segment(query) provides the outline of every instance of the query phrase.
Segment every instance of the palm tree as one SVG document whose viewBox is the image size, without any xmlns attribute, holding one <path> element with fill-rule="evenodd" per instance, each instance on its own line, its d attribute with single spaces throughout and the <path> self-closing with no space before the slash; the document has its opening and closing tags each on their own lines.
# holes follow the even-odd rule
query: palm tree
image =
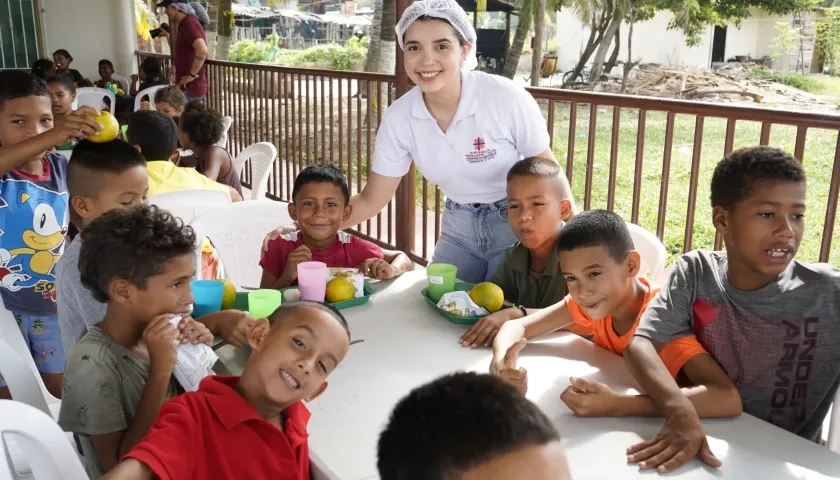
<svg viewBox="0 0 840 480">
<path fill-rule="evenodd" d="M 377 71 L 383 73 L 394 73 L 396 60 L 396 34 L 395 30 L 396 22 L 396 4 L 395 0 L 382 0 L 382 14 L 380 32 L 380 40 L 377 65 Z"/>
<path fill-rule="evenodd" d="M 231 44 L 233 21 L 232 4 L 232 0 L 217 0 L 217 10 L 216 21 L 217 25 L 216 46 L 216 58 L 224 60 L 228 59 Z"/>
<path fill-rule="evenodd" d="M 371 23 L 370 38 L 364 66 L 364 72 L 374 72 L 378 66 L 380 43 L 380 39 L 382 26 L 383 0 L 376 0 L 374 3 L 374 15 Z"/>
<path fill-rule="evenodd" d="M 216 59 L 215 51 L 218 23 L 218 0 L 207 0 L 206 4 L 207 8 L 206 9 L 210 20 L 209 24 L 205 26 L 205 32 L 208 49 L 208 58 Z M 227 60 L 227 58 L 222 58 L 222 60 Z"/>
<path fill-rule="evenodd" d="M 505 62 L 502 75 L 512 79 L 515 75 L 525 42 L 530 32 L 535 16 L 535 12 L 537 9 L 537 0 L 517 0 L 516 7 L 519 12 L 519 20 Z M 541 14 L 543 20 L 546 13 L 558 11 L 563 4 L 563 0 L 545 0 L 545 5 Z M 591 0 L 570 0 L 568 1 L 586 3 Z M 536 59 L 538 72 L 541 58 Z"/>
</svg>

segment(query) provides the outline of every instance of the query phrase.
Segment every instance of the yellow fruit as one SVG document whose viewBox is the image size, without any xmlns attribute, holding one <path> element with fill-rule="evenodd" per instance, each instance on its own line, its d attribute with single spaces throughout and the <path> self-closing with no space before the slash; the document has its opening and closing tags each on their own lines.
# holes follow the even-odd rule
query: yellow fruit
<svg viewBox="0 0 840 480">
<path fill-rule="evenodd" d="M 483 282 L 476 285 L 470 290 L 469 295 L 473 302 L 489 311 L 491 314 L 501 309 L 504 303 L 504 293 L 500 287 L 490 282 Z"/>
<path fill-rule="evenodd" d="M 112 141 L 117 138 L 120 130 L 119 124 L 115 117 L 110 113 L 106 111 L 102 111 L 99 116 L 93 115 L 88 115 L 101 124 L 104 128 L 95 135 L 89 136 L 86 138 L 89 140 L 96 143 L 104 143 Z"/>
<path fill-rule="evenodd" d="M 335 303 L 355 298 L 355 287 L 349 279 L 343 277 L 339 277 L 327 282 L 325 296 L 328 303 Z"/>
<path fill-rule="evenodd" d="M 236 289 L 234 285 L 227 280 L 223 280 L 224 286 L 221 308 L 223 310 L 230 309 L 233 305 L 236 299 Z"/>
</svg>

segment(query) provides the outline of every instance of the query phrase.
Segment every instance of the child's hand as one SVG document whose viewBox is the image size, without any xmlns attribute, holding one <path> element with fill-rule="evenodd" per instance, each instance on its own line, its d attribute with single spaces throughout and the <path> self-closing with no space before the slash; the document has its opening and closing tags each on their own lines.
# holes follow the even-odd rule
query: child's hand
<svg viewBox="0 0 840 480">
<path fill-rule="evenodd" d="M 369 277 L 384 280 L 388 280 L 394 278 L 397 273 L 393 266 L 383 259 L 375 258 L 364 260 L 360 267 L 360 272 Z"/>
<path fill-rule="evenodd" d="M 219 323 L 220 335 L 227 343 L 235 347 L 240 348 L 249 344 L 248 335 L 253 325 L 256 321 L 251 315 L 246 312 L 230 312 L 236 315 L 230 318 L 226 318 L 225 321 Z"/>
<path fill-rule="evenodd" d="M 161 373 L 171 373 L 176 362 L 177 358 L 178 330 L 170 322 L 173 316 L 170 314 L 165 314 L 157 317 L 149 323 L 143 333 L 143 338 L 148 350 L 149 358 L 152 370 Z"/>
<path fill-rule="evenodd" d="M 522 312 L 516 308 L 509 308 L 494 313 L 484 317 L 470 327 L 461 338 L 461 345 L 465 347 L 475 348 L 492 346 L 494 340 L 501 327 L 505 322 L 516 319 L 522 318 Z"/>
<path fill-rule="evenodd" d="M 51 130 L 52 134 L 56 136 L 55 146 L 59 146 L 65 144 L 70 138 L 85 138 L 88 136 L 97 134 L 103 127 L 100 123 L 87 115 L 99 115 L 98 111 L 88 106 L 83 106 L 69 115 L 61 126 Z"/>
<path fill-rule="evenodd" d="M 584 379 L 572 377 L 570 379 L 570 385 L 561 395 L 561 400 L 571 409 L 575 416 L 582 417 L 597 417 L 614 416 L 616 403 L 621 396 L 605 384 Z"/>
<path fill-rule="evenodd" d="M 301 245 L 288 254 L 285 269 L 282 275 L 282 277 L 290 283 L 296 279 L 297 279 L 297 266 L 301 263 L 311 261 L 312 257 L 311 251 L 306 245 Z"/>
<path fill-rule="evenodd" d="M 523 368 L 517 368 L 518 355 L 527 343 L 526 339 L 522 338 L 512 346 L 508 350 L 501 362 L 496 364 L 494 370 L 494 374 L 500 378 L 504 382 L 514 387 L 524 396 L 527 392 L 527 370 Z"/>
<path fill-rule="evenodd" d="M 139 75 L 137 74 L 134 74 L 130 75 L 130 80 L 133 82 L 137 82 L 139 79 Z"/>
<path fill-rule="evenodd" d="M 263 241 L 262 250 L 263 257 L 268 251 L 268 247 L 270 242 L 282 236 L 283 235 L 297 231 L 299 229 L 297 224 L 293 224 L 280 227 L 273 231 L 268 234 Z"/>
<path fill-rule="evenodd" d="M 179 323 L 178 327 L 181 344 L 185 344 L 189 343 L 196 344 L 204 343 L 211 346 L 214 336 L 206 326 L 201 323 L 196 321 L 190 316 L 184 316 Z"/>
<path fill-rule="evenodd" d="M 139 109 L 143 111 L 151 111 L 153 110 L 151 102 L 147 101 L 142 101 L 140 105 Z"/>
<path fill-rule="evenodd" d="M 694 408 L 684 408 L 667 414 L 665 423 L 658 434 L 653 439 L 634 445 L 627 449 L 627 460 L 631 463 L 638 463 L 641 470 L 655 469 L 660 473 L 671 472 L 697 456 L 705 463 L 716 468 L 721 465 L 721 461 L 715 457 L 709 446 L 704 429 Z"/>
</svg>

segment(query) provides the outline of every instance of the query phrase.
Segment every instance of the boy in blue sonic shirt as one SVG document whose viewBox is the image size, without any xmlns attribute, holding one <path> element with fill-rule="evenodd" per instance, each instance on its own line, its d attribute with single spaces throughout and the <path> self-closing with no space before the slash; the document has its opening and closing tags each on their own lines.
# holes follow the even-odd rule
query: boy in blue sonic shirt
<svg viewBox="0 0 840 480">
<path fill-rule="evenodd" d="M 49 91 L 45 82 L 28 73 L 19 71 L 2 71 L 0 75 L 0 185 L 0 296 L 6 309 L 13 313 L 48 390 L 58 398 L 61 394 L 64 353 L 59 335 L 57 318 L 54 267 L 63 249 L 68 223 L 67 158 L 50 151 L 70 138 L 95 134 L 103 126 L 86 115 L 96 111 L 86 107 L 72 114 L 61 128 L 54 130 Z M 10 396 L 0 376 L 0 398 Z"/>
</svg>

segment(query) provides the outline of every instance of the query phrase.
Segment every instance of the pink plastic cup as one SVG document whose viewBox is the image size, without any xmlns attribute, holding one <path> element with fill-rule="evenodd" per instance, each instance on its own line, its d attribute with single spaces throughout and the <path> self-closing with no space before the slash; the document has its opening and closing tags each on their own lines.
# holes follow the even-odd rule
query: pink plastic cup
<svg viewBox="0 0 840 480">
<path fill-rule="evenodd" d="M 325 263 L 312 261 L 298 264 L 297 270 L 298 274 L 298 283 L 301 299 L 320 302 L 324 303 L 327 277 L 327 267 Z"/>
</svg>

